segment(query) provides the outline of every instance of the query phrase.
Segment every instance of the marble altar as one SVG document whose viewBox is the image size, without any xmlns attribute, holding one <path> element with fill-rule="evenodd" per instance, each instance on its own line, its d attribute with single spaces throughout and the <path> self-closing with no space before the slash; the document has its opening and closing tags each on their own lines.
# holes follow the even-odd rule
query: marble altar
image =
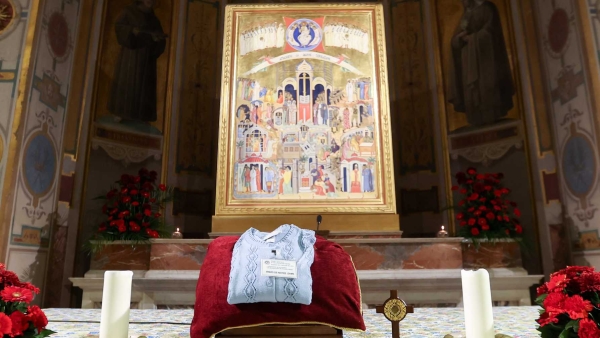
<svg viewBox="0 0 600 338">
<path fill-rule="evenodd" d="M 462 238 L 401 238 L 401 232 L 331 232 L 328 238 L 342 246 L 352 256 L 359 278 L 364 303 L 370 307 L 387 298 L 391 289 L 398 290 L 401 298 L 411 304 L 431 307 L 460 305 L 462 295 L 460 271 L 463 267 Z M 208 246 L 213 239 L 152 239 L 149 247 L 143 246 L 134 256 L 124 252 L 125 246 L 109 250 L 110 254 L 93 261 L 92 268 L 83 278 L 70 278 L 74 286 L 83 289 L 82 308 L 99 308 L 101 304 L 104 271 L 110 269 L 130 269 L 134 271 L 132 296 L 132 308 L 155 309 L 189 307 L 193 305 L 196 284 Z M 530 275 L 521 267 L 497 268 L 490 269 L 493 301 L 507 305 L 532 305 L 528 288 L 542 280 L 543 275 Z M 233 234 L 234 233 L 212 233 L 211 238 Z M 142 259 L 132 265 L 132 256 Z"/>
</svg>

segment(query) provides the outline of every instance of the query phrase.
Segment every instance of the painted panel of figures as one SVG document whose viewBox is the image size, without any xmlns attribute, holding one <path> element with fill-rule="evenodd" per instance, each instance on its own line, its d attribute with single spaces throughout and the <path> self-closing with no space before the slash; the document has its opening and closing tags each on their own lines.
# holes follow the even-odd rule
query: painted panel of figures
<svg viewBox="0 0 600 338">
<path fill-rule="evenodd" d="M 380 159 L 378 148 L 380 136 L 378 130 L 379 107 L 375 66 L 373 58 L 373 27 L 369 16 L 364 14 L 341 14 L 334 12 L 311 15 L 299 13 L 240 15 L 235 50 L 237 58 L 236 83 L 232 83 L 232 121 L 235 125 L 235 160 L 231 175 L 234 199 L 272 200 L 277 199 L 291 200 L 306 199 L 372 199 L 380 197 L 378 172 Z"/>
</svg>

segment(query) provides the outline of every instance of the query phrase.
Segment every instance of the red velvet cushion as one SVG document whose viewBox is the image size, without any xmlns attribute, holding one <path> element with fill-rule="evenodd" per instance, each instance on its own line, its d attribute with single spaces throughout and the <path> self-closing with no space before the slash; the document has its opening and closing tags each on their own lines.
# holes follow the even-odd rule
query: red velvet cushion
<svg viewBox="0 0 600 338">
<path fill-rule="evenodd" d="M 229 328 L 279 323 L 290 324 L 306 324 L 310 323 L 327 325 L 342 329 L 352 329 L 365 330 L 361 307 L 361 296 L 356 273 L 350 257 L 339 245 L 317 236 L 315 247 L 315 258 L 311 270 L 313 281 L 313 296 L 311 305 L 284 303 L 262 303 L 231 305 L 227 303 L 228 285 L 233 247 L 239 237 L 218 237 L 209 245 L 207 254 L 203 264 L 197 286 L 193 320 L 190 329 L 191 338 L 207 338 Z"/>
</svg>

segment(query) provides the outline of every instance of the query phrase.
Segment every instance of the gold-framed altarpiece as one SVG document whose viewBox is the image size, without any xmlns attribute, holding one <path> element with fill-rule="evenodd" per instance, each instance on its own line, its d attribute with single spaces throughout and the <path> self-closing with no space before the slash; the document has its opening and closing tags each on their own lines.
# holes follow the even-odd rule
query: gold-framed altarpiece
<svg viewBox="0 0 600 338">
<path fill-rule="evenodd" d="M 219 147 L 215 217 L 213 221 L 213 231 L 232 229 L 221 225 L 242 218 L 279 220 L 282 216 L 308 219 L 317 214 L 328 215 L 338 222 L 352 223 L 349 218 L 378 223 L 381 230 L 398 230 L 395 195 L 383 9 L 380 4 L 332 4 L 231 5 L 226 7 L 225 18 Z M 360 224 L 345 230 L 359 230 Z"/>
</svg>

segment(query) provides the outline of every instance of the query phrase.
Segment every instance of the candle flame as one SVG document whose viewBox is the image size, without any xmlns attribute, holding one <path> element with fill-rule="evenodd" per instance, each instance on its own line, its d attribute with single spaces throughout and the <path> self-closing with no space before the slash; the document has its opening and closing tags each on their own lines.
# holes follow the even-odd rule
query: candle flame
<svg viewBox="0 0 600 338">
<path fill-rule="evenodd" d="M 444 230 L 444 226 L 442 224 L 441 229 L 442 230 Z"/>
<path fill-rule="evenodd" d="M 180 231 L 178 227 L 176 230 L 176 232 L 179 232 Z"/>
</svg>

